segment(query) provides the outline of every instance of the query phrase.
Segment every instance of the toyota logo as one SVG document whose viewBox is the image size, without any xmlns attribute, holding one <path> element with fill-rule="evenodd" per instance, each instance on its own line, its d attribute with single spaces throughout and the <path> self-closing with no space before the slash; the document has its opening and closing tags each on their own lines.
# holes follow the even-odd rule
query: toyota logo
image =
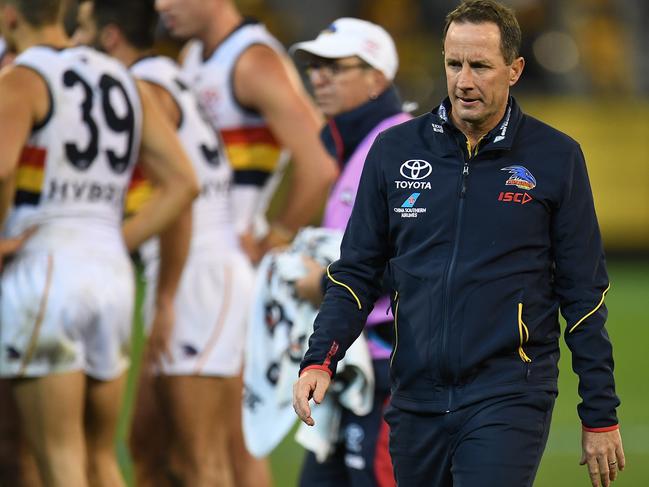
<svg viewBox="0 0 649 487">
<path fill-rule="evenodd" d="M 412 160 L 408 160 L 402 164 L 400 168 L 400 172 L 402 176 L 408 179 L 415 180 L 420 180 L 425 178 L 429 176 L 432 172 L 432 168 L 431 164 L 424 160 L 418 160 L 414 159 Z"/>
</svg>

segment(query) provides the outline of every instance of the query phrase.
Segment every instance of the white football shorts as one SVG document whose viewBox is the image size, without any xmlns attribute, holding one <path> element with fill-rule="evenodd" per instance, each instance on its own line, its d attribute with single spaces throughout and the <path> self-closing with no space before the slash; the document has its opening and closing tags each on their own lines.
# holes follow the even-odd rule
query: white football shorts
<svg viewBox="0 0 649 487">
<path fill-rule="evenodd" d="M 164 360 L 159 373 L 166 375 L 188 375 L 234 377 L 241 373 L 250 299 L 253 283 L 253 270 L 247 258 L 242 253 L 232 252 L 224 255 L 214 251 L 212 255 L 190 256 L 185 266 L 175 299 L 175 321 L 171 344 L 171 360 Z M 146 265 L 147 289 L 145 303 L 145 322 L 150 333 L 155 305 L 155 284 L 157 280 L 157 261 Z"/>
<path fill-rule="evenodd" d="M 112 380 L 122 374 L 129 365 L 130 345 L 134 300 L 134 276 L 131 261 L 124 251 L 111 254 L 60 252 L 51 253 L 35 252 L 21 255 L 9 262 L 2 272 L 0 293 L 0 377 L 40 377 L 55 373 L 81 371 L 98 380 Z"/>
</svg>

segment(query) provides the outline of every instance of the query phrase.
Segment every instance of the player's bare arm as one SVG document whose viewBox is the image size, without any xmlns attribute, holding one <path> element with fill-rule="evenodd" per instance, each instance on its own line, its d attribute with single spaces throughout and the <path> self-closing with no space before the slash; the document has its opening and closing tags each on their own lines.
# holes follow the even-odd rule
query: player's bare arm
<svg viewBox="0 0 649 487">
<path fill-rule="evenodd" d="M 293 407 L 299 418 L 306 424 L 310 426 L 314 426 L 315 422 L 311 415 L 311 409 L 309 405 L 309 401 L 312 397 L 316 404 L 320 404 L 323 400 L 327 390 L 331 382 L 331 379 L 328 373 L 322 370 L 311 369 L 303 372 L 298 380 L 294 385 L 293 392 Z"/>
<path fill-rule="evenodd" d="M 292 155 L 293 169 L 290 193 L 291 195 L 276 221 L 280 228 L 294 232 L 309 222 L 321 207 L 337 174 L 336 164 L 326 152 L 319 139 L 319 133 L 324 121 L 310 101 L 299 80 L 297 73 L 289 62 L 267 46 L 253 45 L 242 55 L 236 65 L 234 73 L 234 89 L 237 99 L 245 106 L 253 108 L 261 113 L 281 145 L 289 149 Z"/>
<path fill-rule="evenodd" d="M 13 175 L 18 163 L 21 152 L 29 137 L 33 126 L 45 118 L 49 110 L 50 104 L 47 86 L 42 78 L 32 70 L 20 66 L 7 68 L 0 72 L 0 146 L 2 150 L 0 154 L 0 222 L 4 221 L 7 212 L 11 204 L 13 193 Z M 11 93 L 11 96 L 1 96 L 7 93 Z"/>
<path fill-rule="evenodd" d="M 143 115 L 141 152 L 141 159 L 144 169 L 157 189 L 155 193 L 136 215 L 124 224 L 123 230 L 125 241 L 129 250 L 134 250 L 152 235 L 159 234 L 185 210 L 189 207 L 192 200 L 198 195 L 199 187 L 190 161 L 182 148 L 172 125 L 158 106 L 149 86 L 139 81 L 138 86 L 142 101 Z"/>
<path fill-rule="evenodd" d="M 173 303 L 187 257 L 189 253 L 192 227 L 191 212 L 191 206 L 187 206 L 181 213 L 159 236 L 160 265 L 156 291 L 155 313 L 147 346 L 146 358 L 148 363 L 157 364 L 164 355 L 171 360 L 169 347 L 175 316 Z M 166 118 L 175 127 L 179 124 L 180 118 L 180 110 L 170 94 L 162 87 L 145 81 Z"/>
</svg>

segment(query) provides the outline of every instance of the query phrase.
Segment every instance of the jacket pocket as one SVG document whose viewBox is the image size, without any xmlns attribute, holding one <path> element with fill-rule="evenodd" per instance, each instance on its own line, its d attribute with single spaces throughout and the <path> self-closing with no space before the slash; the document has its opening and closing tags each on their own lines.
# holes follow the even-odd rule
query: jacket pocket
<svg viewBox="0 0 649 487">
<path fill-rule="evenodd" d="M 456 365 L 459 375 L 466 380 L 484 372 L 485 368 L 492 367 L 503 360 L 518 364 L 521 359 L 526 363 L 522 354 L 526 356 L 524 346 L 529 339 L 529 331 L 522 319 L 522 306 L 524 293 L 519 284 L 517 275 L 496 281 L 489 282 L 474 288 L 466 294 L 466 300 L 455 308 L 456 315 L 451 315 L 451 324 L 460 323 L 449 332 L 450 360 L 457 360 L 460 365 Z M 452 354 L 458 355 L 459 359 L 455 358 Z"/>
<path fill-rule="evenodd" d="M 429 375 L 428 346 L 430 342 L 430 322 L 429 281 L 392 265 L 391 271 L 393 295 L 391 300 L 394 319 L 394 345 L 390 360 L 390 371 L 394 387 L 398 389 L 415 387 L 424 377 Z"/>
</svg>

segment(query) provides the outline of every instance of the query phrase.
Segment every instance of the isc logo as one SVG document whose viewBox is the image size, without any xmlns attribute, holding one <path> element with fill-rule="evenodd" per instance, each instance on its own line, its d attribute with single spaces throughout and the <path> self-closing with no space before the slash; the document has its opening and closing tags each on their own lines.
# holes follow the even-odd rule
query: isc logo
<svg viewBox="0 0 649 487">
<path fill-rule="evenodd" d="M 523 193 L 517 192 L 500 192 L 498 197 L 498 201 L 519 203 L 521 204 L 525 204 L 533 199 L 527 192 Z"/>
</svg>

